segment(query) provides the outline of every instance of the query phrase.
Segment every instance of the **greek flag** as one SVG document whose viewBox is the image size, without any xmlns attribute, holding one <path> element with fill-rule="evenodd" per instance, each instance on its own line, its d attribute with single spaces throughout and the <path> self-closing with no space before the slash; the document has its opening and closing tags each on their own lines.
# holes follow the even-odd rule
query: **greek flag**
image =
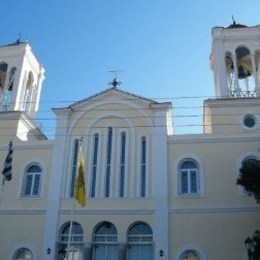
<svg viewBox="0 0 260 260">
<path fill-rule="evenodd" d="M 8 153 L 7 155 L 4 163 L 4 167 L 2 173 L 4 177 L 3 182 L 6 180 L 6 181 L 10 181 L 12 178 L 12 162 L 13 148 L 12 143 L 10 140 Z"/>
</svg>

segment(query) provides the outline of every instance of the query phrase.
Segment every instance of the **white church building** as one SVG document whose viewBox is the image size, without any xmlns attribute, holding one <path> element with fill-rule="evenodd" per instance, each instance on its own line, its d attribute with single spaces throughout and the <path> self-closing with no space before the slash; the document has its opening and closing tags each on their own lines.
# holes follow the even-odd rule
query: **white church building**
<svg viewBox="0 0 260 260">
<path fill-rule="evenodd" d="M 248 195 L 236 182 L 242 163 L 249 159 L 260 159 L 260 26 L 249 27 L 234 23 L 227 27 L 213 27 L 212 32 L 212 48 L 210 63 L 214 78 L 215 98 L 204 100 L 203 134 L 176 135 L 172 115 L 173 110 L 170 102 L 160 102 L 119 89 L 117 78 L 112 82 L 112 86 L 94 95 L 65 107 L 53 109 L 56 119 L 56 132 L 54 140 L 48 140 L 36 125 L 34 120 L 39 106 L 42 83 L 44 79 L 44 69 L 27 42 L 18 42 L 0 47 L 0 161 L 4 163 L 8 150 L 9 141 L 13 142 L 12 180 L 4 182 L 0 194 L 0 260 L 52 260 L 56 259 L 97 260 L 246 260 L 247 256 L 244 240 L 260 227 L 260 208 L 253 197 Z M 85 166 L 86 206 L 82 208 L 73 198 L 80 144 L 83 150 Z"/>
</svg>

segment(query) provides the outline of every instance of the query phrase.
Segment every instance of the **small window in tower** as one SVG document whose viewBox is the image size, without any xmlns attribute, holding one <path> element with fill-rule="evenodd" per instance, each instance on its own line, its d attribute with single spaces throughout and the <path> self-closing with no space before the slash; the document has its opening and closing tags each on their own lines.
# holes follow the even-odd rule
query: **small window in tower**
<svg viewBox="0 0 260 260">
<path fill-rule="evenodd" d="M 245 127 L 250 128 L 254 128 L 256 125 L 256 119 L 254 115 L 249 114 L 245 116 L 243 120 L 243 123 Z"/>
</svg>

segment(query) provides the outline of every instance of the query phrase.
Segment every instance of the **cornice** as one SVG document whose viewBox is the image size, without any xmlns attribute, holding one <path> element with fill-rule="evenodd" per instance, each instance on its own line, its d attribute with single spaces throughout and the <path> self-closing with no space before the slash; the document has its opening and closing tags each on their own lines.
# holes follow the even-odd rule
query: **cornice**
<svg viewBox="0 0 260 260">
<path fill-rule="evenodd" d="M 259 142 L 260 138 L 259 134 L 255 133 L 254 135 L 250 134 L 244 134 L 248 136 L 227 136 L 221 135 L 207 134 L 203 134 L 183 135 L 176 135 L 168 136 L 168 143 L 171 144 L 182 144 L 203 143 L 214 143 L 227 142 L 231 143 L 238 142 L 255 142 L 255 141 Z"/>
<path fill-rule="evenodd" d="M 49 150 L 53 148 L 54 141 L 52 140 L 45 140 L 43 141 L 26 141 L 22 144 L 14 142 L 13 144 L 16 151 L 35 150 Z M 3 143 L 0 147 L 0 151 L 6 151 L 7 149 L 7 144 L 3 145 Z M 36 142 L 38 143 L 35 143 Z"/>
<path fill-rule="evenodd" d="M 231 207 L 201 208 L 171 208 L 168 210 L 169 214 L 206 214 L 227 213 L 247 213 L 251 212 L 256 213 L 260 213 L 260 207 L 256 206 L 257 207 Z M 75 209 L 74 212 L 75 215 L 105 215 L 103 214 L 110 215 L 151 215 L 155 214 L 155 209 L 147 210 L 110 210 L 112 209 L 94 210 L 82 208 L 79 209 Z M 47 209 L 0 209 L 0 215 L 42 215 L 46 214 Z M 59 213 L 65 215 L 71 215 L 71 210 L 60 210 Z"/>
<path fill-rule="evenodd" d="M 199 214 L 210 213 L 214 214 L 219 213 L 236 213 L 255 212 L 259 212 L 260 214 L 260 206 L 256 207 L 226 207 L 204 208 L 173 208 L 169 209 L 169 213 L 172 214 Z"/>
<path fill-rule="evenodd" d="M 46 214 L 46 210 L 40 209 L 0 209 L 0 215 L 42 215 Z"/>
<path fill-rule="evenodd" d="M 72 110 L 71 108 L 66 107 L 64 108 L 52 108 L 53 113 L 54 112 L 56 116 L 61 117 L 67 117 L 70 113 Z"/>
<path fill-rule="evenodd" d="M 253 97 L 255 98 L 226 98 L 212 99 L 208 99 L 204 100 L 204 106 L 206 105 L 212 107 L 219 107 L 223 108 L 223 106 L 226 107 L 237 107 L 241 108 L 241 105 L 255 106 L 259 106 L 260 104 L 260 98 L 259 98 Z"/>
<path fill-rule="evenodd" d="M 110 209 L 101 209 L 103 210 L 89 209 L 82 208 L 80 209 L 75 209 L 74 212 L 75 215 L 105 215 L 103 214 L 108 215 L 150 215 L 155 214 L 155 210 L 154 209 L 148 210 L 139 210 L 141 209 L 134 210 L 118 209 L 114 210 Z M 69 215 L 71 215 L 71 210 L 59 210 L 60 214 Z"/>
</svg>

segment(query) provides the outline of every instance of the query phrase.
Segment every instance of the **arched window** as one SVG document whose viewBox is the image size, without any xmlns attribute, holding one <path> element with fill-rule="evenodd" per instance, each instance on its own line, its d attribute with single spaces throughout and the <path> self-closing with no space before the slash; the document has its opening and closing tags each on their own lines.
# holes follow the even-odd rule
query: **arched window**
<svg viewBox="0 0 260 260">
<path fill-rule="evenodd" d="M 13 259 L 14 260 L 33 260 L 33 255 L 31 251 L 27 248 L 19 248 L 15 253 Z"/>
<path fill-rule="evenodd" d="M 119 255 L 119 250 L 117 242 L 117 230 L 115 226 L 112 223 L 108 222 L 102 222 L 96 229 L 93 237 L 94 249 L 93 247 L 94 253 L 94 260 L 103 260 L 118 259 Z"/>
<path fill-rule="evenodd" d="M 258 164 L 259 161 L 256 156 L 247 156 L 247 157 L 243 159 L 241 167 L 242 166 L 248 166 Z"/>
<path fill-rule="evenodd" d="M 42 176 L 42 171 L 41 169 L 38 165 L 34 164 L 28 167 L 25 173 L 24 183 L 23 186 L 23 190 L 22 195 L 26 197 L 37 197 L 40 195 L 41 181 Z"/>
<path fill-rule="evenodd" d="M 59 245 L 58 251 L 59 259 L 64 259 L 64 255 L 66 254 L 66 259 L 76 259 L 83 260 L 83 230 L 80 224 L 76 222 L 67 222 L 62 227 L 60 232 Z"/>
<path fill-rule="evenodd" d="M 8 83 L 8 91 L 13 91 L 13 87 L 15 75 L 17 69 L 15 68 L 17 67 L 12 67 L 10 71 Z"/>
<path fill-rule="evenodd" d="M 8 64 L 4 62 L 2 63 L 0 63 L 0 86 L 1 92 L 3 91 L 6 79 L 7 72 L 8 66 Z"/>
<path fill-rule="evenodd" d="M 257 156 L 252 155 L 244 158 L 242 162 L 239 170 L 240 174 L 240 178 L 239 178 L 241 181 L 241 172 L 240 172 L 242 168 L 253 169 L 251 177 L 251 181 L 255 178 L 253 177 L 253 172 L 258 172 L 254 170 L 257 169 L 258 169 L 259 164 L 259 160 Z M 251 196 L 253 194 L 250 192 L 248 192 L 244 186 L 240 184 L 240 191 L 241 195 Z M 250 184 L 250 177 L 246 179 Z M 245 176 L 244 174 L 243 176 Z M 244 177 L 243 179 L 245 179 Z"/>
<path fill-rule="evenodd" d="M 29 72 L 29 73 L 26 85 L 24 96 L 23 107 L 24 111 L 29 112 L 30 112 L 31 104 L 32 100 L 33 90 L 34 78 L 32 72 Z"/>
<path fill-rule="evenodd" d="M 237 77 L 237 78 L 239 82 L 239 92 L 241 93 L 235 93 L 239 96 L 252 97 L 255 95 L 254 85 L 254 81 L 252 76 L 253 74 L 253 68 L 250 50 L 246 47 L 242 46 L 239 46 L 235 51 L 236 57 Z"/>
<path fill-rule="evenodd" d="M 6 111 L 8 108 L 10 103 L 8 102 L 7 101 L 5 95 L 5 87 L 7 75 L 8 64 L 4 62 L 2 63 L 0 63 L 0 100 L 2 103 L 2 109 Z"/>
<path fill-rule="evenodd" d="M 148 260 L 153 259 L 153 234 L 152 230 L 148 224 L 141 222 L 135 224 L 129 229 L 127 237 L 127 259 L 130 260 Z"/>
<path fill-rule="evenodd" d="M 194 250 L 187 250 L 181 255 L 180 260 L 200 260 L 199 253 Z"/>
<path fill-rule="evenodd" d="M 179 194 L 181 195 L 198 194 L 199 192 L 199 168 L 198 164 L 195 160 L 191 159 L 185 159 L 179 164 L 178 171 L 178 178 L 179 188 L 178 186 Z"/>
</svg>

